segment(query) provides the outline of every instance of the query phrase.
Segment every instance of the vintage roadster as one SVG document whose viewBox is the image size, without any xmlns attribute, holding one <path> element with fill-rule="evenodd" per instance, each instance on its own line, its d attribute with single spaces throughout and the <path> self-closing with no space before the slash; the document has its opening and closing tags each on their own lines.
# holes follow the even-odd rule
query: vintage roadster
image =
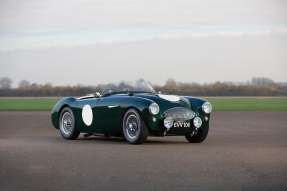
<svg viewBox="0 0 287 191">
<path fill-rule="evenodd" d="M 199 143 L 205 140 L 207 136 L 209 128 L 210 114 L 212 110 L 212 105 L 205 100 L 193 97 L 158 93 L 148 84 L 144 82 L 139 82 L 131 83 L 123 82 L 119 84 L 108 84 L 102 93 L 89 94 L 79 98 L 68 97 L 61 100 L 56 104 L 52 111 L 51 118 L 53 126 L 61 132 L 64 139 L 76 139 L 82 131 L 85 137 L 95 135 L 99 135 L 108 137 L 113 136 L 124 136 L 127 141 L 132 144 L 140 144 L 145 142 L 148 136 L 185 136 L 188 141 L 192 143 Z"/>
</svg>

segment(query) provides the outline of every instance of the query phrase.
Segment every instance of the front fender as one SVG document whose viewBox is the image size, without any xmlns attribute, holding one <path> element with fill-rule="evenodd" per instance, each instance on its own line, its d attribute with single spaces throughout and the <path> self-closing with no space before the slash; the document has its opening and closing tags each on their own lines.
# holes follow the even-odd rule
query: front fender
<svg viewBox="0 0 287 191">
<path fill-rule="evenodd" d="M 77 99 L 72 97 L 67 97 L 69 98 L 65 98 L 59 101 L 54 107 L 51 114 L 51 118 L 53 126 L 57 129 L 59 129 L 59 118 L 61 110 L 66 106 L 68 106 L 72 109 L 73 113 L 75 113 L 77 109 L 76 107 Z"/>
<path fill-rule="evenodd" d="M 202 122 L 202 126 L 199 128 L 203 128 L 205 127 L 209 124 L 210 118 L 210 114 L 205 114 L 202 109 L 202 107 L 203 103 L 207 102 L 206 100 L 194 97 L 188 96 L 184 96 L 184 98 L 186 98 L 193 106 L 195 110 L 197 116 L 201 118 Z M 208 120 L 206 121 L 205 122 L 205 117 L 208 117 Z"/>
<path fill-rule="evenodd" d="M 206 100 L 194 97 L 188 96 L 184 96 L 184 98 L 186 98 L 193 106 L 196 111 L 194 111 L 198 113 L 196 114 L 199 114 L 199 111 L 203 110 L 201 108 L 203 103 L 207 101 Z"/>
<path fill-rule="evenodd" d="M 140 97 L 132 97 L 132 96 L 127 99 L 123 99 L 121 103 L 121 108 L 124 108 L 125 110 L 131 107 L 133 107 L 139 110 L 144 118 L 146 122 L 149 127 L 149 128 L 153 130 L 154 126 L 154 122 L 152 120 L 153 117 L 160 117 L 160 113 L 159 113 L 156 115 L 151 115 L 149 112 L 149 107 L 152 103 L 156 103 L 155 102 L 149 99 Z"/>
</svg>

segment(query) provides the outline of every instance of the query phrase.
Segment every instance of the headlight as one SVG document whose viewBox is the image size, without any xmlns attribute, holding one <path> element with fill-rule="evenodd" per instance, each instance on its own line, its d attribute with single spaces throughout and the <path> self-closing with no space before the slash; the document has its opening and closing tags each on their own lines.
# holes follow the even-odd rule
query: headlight
<svg viewBox="0 0 287 191">
<path fill-rule="evenodd" d="M 209 114 L 212 110 L 212 106 L 209 102 L 205 102 L 202 106 L 202 109 L 204 113 Z"/>
<path fill-rule="evenodd" d="M 149 106 L 149 110 L 150 114 L 155 115 L 159 113 L 159 106 L 155 103 L 153 103 Z"/>
<path fill-rule="evenodd" d="M 202 121 L 200 117 L 195 117 L 193 121 L 194 126 L 197 128 L 201 127 L 202 123 Z"/>
<path fill-rule="evenodd" d="M 173 126 L 173 122 L 172 118 L 168 117 L 164 120 L 164 125 L 167 129 L 168 130 Z"/>
</svg>

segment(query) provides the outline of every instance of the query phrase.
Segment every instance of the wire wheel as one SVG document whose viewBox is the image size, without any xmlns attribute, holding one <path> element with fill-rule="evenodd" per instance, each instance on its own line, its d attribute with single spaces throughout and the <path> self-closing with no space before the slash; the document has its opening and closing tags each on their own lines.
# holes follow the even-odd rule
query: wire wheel
<svg viewBox="0 0 287 191">
<path fill-rule="evenodd" d="M 72 117 L 70 113 L 68 112 L 66 112 L 63 114 L 61 127 L 64 134 L 65 133 L 67 135 L 71 133 L 72 131 L 72 125 L 73 125 L 72 121 Z"/>
<path fill-rule="evenodd" d="M 140 131 L 139 126 L 139 120 L 136 115 L 132 114 L 131 114 L 127 117 L 125 125 L 125 129 L 126 133 L 130 139 L 134 139 L 138 136 Z"/>
<path fill-rule="evenodd" d="M 123 118 L 122 124 L 123 132 L 125 139 L 131 144 L 141 144 L 146 141 L 147 137 L 149 133 L 149 130 L 142 117 L 141 118 L 141 114 L 135 109 L 129 109 L 125 114 Z"/>
<path fill-rule="evenodd" d="M 59 120 L 60 131 L 63 138 L 68 139 L 75 139 L 79 136 L 80 132 L 78 131 L 77 131 L 75 119 L 73 112 L 70 107 L 66 107 L 62 109 Z"/>
</svg>

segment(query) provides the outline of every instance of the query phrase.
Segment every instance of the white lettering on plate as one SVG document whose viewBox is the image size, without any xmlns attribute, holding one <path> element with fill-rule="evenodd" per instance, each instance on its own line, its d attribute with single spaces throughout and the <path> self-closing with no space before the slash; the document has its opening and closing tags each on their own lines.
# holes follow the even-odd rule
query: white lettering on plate
<svg viewBox="0 0 287 191">
<path fill-rule="evenodd" d="M 190 127 L 190 122 L 175 122 L 174 124 L 174 128 L 181 128 L 179 127 L 188 128 Z"/>
</svg>

